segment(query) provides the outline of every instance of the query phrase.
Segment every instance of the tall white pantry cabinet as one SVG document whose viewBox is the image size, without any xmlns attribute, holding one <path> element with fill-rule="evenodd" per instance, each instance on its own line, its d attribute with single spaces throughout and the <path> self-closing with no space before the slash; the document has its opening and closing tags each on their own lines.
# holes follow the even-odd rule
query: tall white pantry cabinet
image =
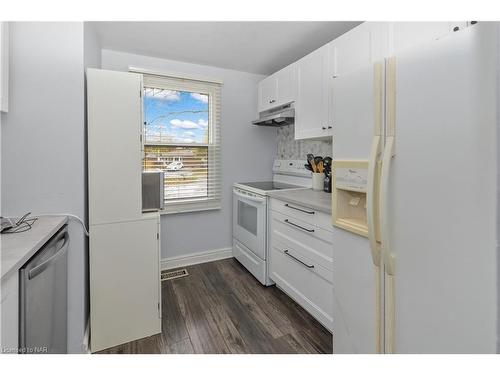
<svg viewBox="0 0 500 375">
<path fill-rule="evenodd" d="M 87 69 L 88 118 L 88 183 L 90 238 L 89 246 L 90 322 L 91 351 L 95 352 L 134 340 L 161 332 L 160 238 L 158 213 L 142 213 L 141 177 L 142 169 L 142 75 L 138 74 L 94 69 Z"/>
</svg>

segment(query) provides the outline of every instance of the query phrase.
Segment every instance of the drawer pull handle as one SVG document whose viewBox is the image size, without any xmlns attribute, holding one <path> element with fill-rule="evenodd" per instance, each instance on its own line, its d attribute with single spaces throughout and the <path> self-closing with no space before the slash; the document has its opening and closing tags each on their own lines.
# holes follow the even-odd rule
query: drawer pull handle
<svg viewBox="0 0 500 375">
<path fill-rule="evenodd" d="M 288 250 L 284 250 L 284 253 L 296 261 L 300 263 L 310 269 L 314 268 L 314 265 L 309 265 L 306 263 L 297 258 L 290 254 Z"/>
<path fill-rule="evenodd" d="M 315 212 L 313 211 L 309 211 L 305 210 L 295 207 L 288 205 L 290 204 L 285 204 L 286 207 L 296 210 L 309 214 L 315 214 Z"/>
<path fill-rule="evenodd" d="M 297 227 L 310 233 L 314 232 L 316 230 L 312 229 L 308 229 L 292 222 L 291 222 L 287 219 L 285 219 L 284 222 L 290 225 Z"/>
</svg>

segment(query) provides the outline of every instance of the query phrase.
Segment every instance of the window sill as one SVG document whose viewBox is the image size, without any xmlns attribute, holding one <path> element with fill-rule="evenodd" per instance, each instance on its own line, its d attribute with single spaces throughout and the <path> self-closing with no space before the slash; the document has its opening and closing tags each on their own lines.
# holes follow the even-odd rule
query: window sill
<svg viewBox="0 0 500 375">
<path fill-rule="evenodd" d="M 173 208 L 166 208 L 162 210 L 158 211 L 161 216 L 166 215 L 181 214 L 186 213 L 190 213 L 208 211 L 212 211 L 219 210 L 222 208 L 219 206 L 216 206 L 212 207 L 193 207 L 177 208 L 171 207 Z"/>
</svg>

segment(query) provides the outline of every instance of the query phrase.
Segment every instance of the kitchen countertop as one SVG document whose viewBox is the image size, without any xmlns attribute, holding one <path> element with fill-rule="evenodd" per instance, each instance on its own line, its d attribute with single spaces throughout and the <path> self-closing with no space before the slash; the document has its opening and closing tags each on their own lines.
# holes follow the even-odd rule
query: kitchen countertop
<svg viewBox="0 0 500 375">
<path fill-rule="evenodd" d="M 270 192 L 267 194 L 271 197 L 291 203 L 304 206 L 314 210 L 320 211 L 331 215 L 332 210 L 331 205 L 332 194 L 321 191 L 315 191 L 311 189 L 299 189 L 295 190 L 279 190 Z"/>
<path fill-rule="evenodd" d="M 38 218 L 31 229 L 25 232 L 14 234 L 0 234 L 1 256 L 1 281 L 5 280 L 10 275 L 18 270 L 43 246 L 62 226 L 68 222 L 67 216 L 53 216 L 45 217 Z"/>
</svg>

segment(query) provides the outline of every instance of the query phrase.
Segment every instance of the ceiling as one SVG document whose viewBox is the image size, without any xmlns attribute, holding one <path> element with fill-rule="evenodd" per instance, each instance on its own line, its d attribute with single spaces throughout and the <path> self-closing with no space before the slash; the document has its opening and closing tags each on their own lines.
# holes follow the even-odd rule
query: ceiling
<svg viewBox="0 0 500 375">
<path fill-rule="evenodd" d="M 267 75 L 271 74 L 295 61 L 356 26 L 361 22 L 328 21 L 324 22 L 92 22 L 101 40 L 102 48 L 212 66 Z"/>
</svg>

